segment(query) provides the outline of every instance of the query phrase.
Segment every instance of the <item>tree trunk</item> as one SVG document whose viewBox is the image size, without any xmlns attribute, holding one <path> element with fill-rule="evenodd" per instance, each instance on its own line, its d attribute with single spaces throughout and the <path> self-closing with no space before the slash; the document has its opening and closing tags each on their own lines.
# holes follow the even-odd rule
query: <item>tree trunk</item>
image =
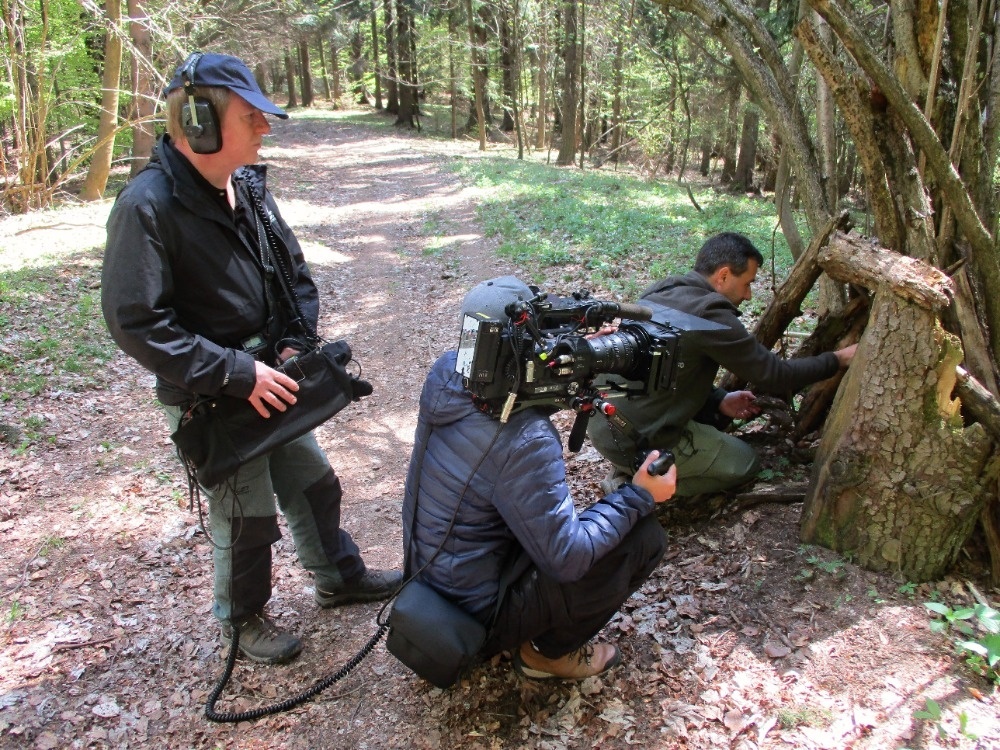
<svg viewBox="0 0 1000 750">
<path fill-rule="evenodd" d="M 364 80 L 367 64 L 365 57 L 364 38 L 360 20 L 354 23 L 350 40 L 351 56 L 351 65 L 349 69 L 349 75 L 353 85 L 353 89 L 357 104 L 369 105 L 368 93 Z"/>
<path fill-rule="evenodd" d="M 708 176 L 710 171 L 712 155 L 713 155 L 713 141 L 712 136 L 710 133 L 703 136 L 701 147 L 701 157 L 699 169 L 699 173 L 704 177 Z"/>
<path fill-rule="evenodd" d="M 455 48 L 459 42 L 458 25 L 458 8 L 452 5 L 448 12 L 448 19 L 449 41 L 448 47 L 450 112 L 451 136 L 453 140 L 458 138 L 458 109 L 459 103 L 457 73 L 457 67 L 455 57 Z"/>
<path fill-rule="evenodd" d="M 500 128 L 503 132 L 508 133 L 514 131 L 515 127 L 514 112 L 515 93 L 514 70 L 514 49 L 516 42 L 512 37 L 511 22 L 506 5 L 502 4 L 498 13 L 499 27 L 501 84 L 504 99 L 503 116 Z"/>
<path fill-rule="evenodd" d="M 751 108 L 744 115 L 738 160 L 733 178 L 733 187 L 740 191 L 750 191 L 753 187 L 753 175 L 756 158 L 759 129 L 759 116 L 756 111 Z"/>
<path fill-rule="evenodd" d="M 624 53 L 626 36 L 630 36 L 634 18 L 635 6 L 635 0 L 631 0 L 628 17 L 624 27 L 617 30 L 616 35 L 614 59 L 612 119 L 611 160 L 617 164 L 619 160 L 623 137 L 622 99 L 624 87 Z"/>
<path fill-rule="evenodd" d="M 378 7 L 377 0 L 372 0 L 371 11 L 371 36 L 375 85 L 375 110 L 383 110 L 383 105 L 381 83 L 381 70 L 379 46 L 378 25 Z"/>
<path fill-rule="evenodd" d="M 835 212 L 838 199 L 836 187 L 836 166 L 835 111 L 833 94 L 824 77 L 818 75 L 816 83 L 816 122 L 819 166 L 821 171 L 820 178 L 827 204 Z M 828 48 L 832 48 L 832 34 L 829 27 L 819 16 L 815 15 L 815 27 L 818 39 Z"/>
<path fill-rule="evenodd" d="M 491 109 L 491 98 L 489 94 L 489 29 L 495 24 L 489 4 L 481 3 L 474 14 L 469 16 L 470 48 L 470 60 L 473 90 L 478 92 L 479 99 L 471 100 L 466 129 L 471 132 L 476 128 L 481 140 L 481 150 L 485 150 L 486 139 L 493 124 Z M 472 14 L 470 1 L 468 13 Z"/>
<path fill-rule="evenodd" d="M 334 37 L 330 41 L 330 76 L 332 80 L 332 88 L 331 95 L 334 109 L 339 108 L 339 102 L 342 95 L 340 55 L 340 48 L 337 44 Z"/>
<path fill-rule="evenodd" d="M 984 471 L 994 448 L 982 425 L 962 426 L 959 401 L 951 397 L 962 355 L 960 342 L 940 328 L 937 313 L 949 300 L 951 281 L 929 265 L 838 236 L 820 256 L 824 271 L 841 281 L 865 284 L 877 289 L 866 333 L 837 394 L 815 462 L 803 512 L 801 535 L 803 542 L 819 544 L 849 556 L 868 569 L 897 573 L 909 581 L 923 582 L 943 576 L 976 524 L 987 498 Z"/>
<path fill-rule="evenodd" d="M 383 0 L 383 9 L 385 44 L 387 60 L 387 69 L 386 114 L 397 114 L 399 110 L 399 95 L 397 82 L 398 78 L 398 55 L 396 37 L 397 23 L 393 0 Z"/>
<path fill-rule="evenodd" d="M 298 48 L 300 68 L 300 75 L 303 106 L 308 107 L 312 105 L 314 98 L 311 64 L 308 42 L 306 38 L 302 38 L 298 44 Z"/>
<path fill-rule="evenodd" d="M 548 118 L 547 97 L 547 88 L 548 76 L 547 72 L 548 56 L 547 24 L 543 18 L 542 22 L 541 37 L 538 47 L 538 100 L 536 120 L 535 143 L 536 148 L 540 150 L 545 147 L 546 139 L 546 127 Z"/>
<path fill-rule="evenodd" d="M 397 0 L 396 7 L 397 31 L 396 35 L 397 45 L 397 61 L 399 72 L 399 108 L 395 125 L 410 128 L 416 128 L 417 105 L 415 79 L 416 71 L 413 56 L 413 46 L 412 36 L 414 32 L 411 11 L 405 0 Z"/>
<path fill-rule="evenodd" d="M 738 129 L 737 120 L 742 89 L 738 77 L 734 76 L 728 88 L 728 102 L 726 123 L 722 146 L 722 152 L 723 166 L 720 181 L 724 184 L 731 184 L 735 177 L 737 149 L 737 137 Z"/>
<path fill-rule="evenodd" d="M 121 7 L 120 0 L 106 0 L 105 9 L 110 29 L 106 34 L 104 53 L 104 67 L 102 77 L 102 87 L 101 108 L 97 138 L 97 145 L 93 153 L 90 166 L 79 197 L 84 201 L 101 200 L 109 177 L 113 154 L 118 118 L 118 106 L 121 77 L 122 47 L 121 35 L 116 33 L 121 24 Z"/>
<path fill-rule="evenodd" d="M 561 117 L 561 139 L 557 159 L 557 165 L 564 166 L 575 164 L 578 106 L 578 73 L 579 67 L 577 29 L 577 0 L 563 0 L 564 39 L 563 44 L 563 60 L 564 66 L 563 75 Z"/>
<path fill-rule="evenodd" d="M 287 49 L 284 51 L 285 72 L 285 76 L 288 93 L 288 99 L 287 108 L 293 108 L 298 106 L 298 102 L 296 94 L 294 64 L 291 55 Z"/>
<path fill-rule="evenodd" d="M 142 0 L 128 0 L 129 30 L 133 51 L 131 58 L 131 89 L 135 106 L 135 122 L 132 128 L 133 141 L 130 177 L 134 177 L 144 167 L 150 158 L 155 141 L 155 134 L 152 122 L 155 111 L 156 95 L 148 61 L 152 59 L 152 39 L 147 22 L 148 17 Z"/>
<path fill-rule="evenodd" d="M 470 47 L 472 74 L 474 93 L 474 103 L 476 119 L 478 124 L 479 150 L 486 151 L 486 123 L 484 102 L 485 92 L 486 76 L 482 61 L 482 51 L 479 45 L 479 36 L 472 8 L 472 0 L 466 0 L 466 6 L 468 18 L 470 41 Z"/>
<path fill-rule="evenodd" d="M 327 101 L 333 101 L 332 93 L 330 83 L 329 69 L 327 64 L 324 39 L 323 33 L 317 33 L 316 40 L 320 58 L 321 79 L 323 84 L 324 94 Z"/>
</svg>

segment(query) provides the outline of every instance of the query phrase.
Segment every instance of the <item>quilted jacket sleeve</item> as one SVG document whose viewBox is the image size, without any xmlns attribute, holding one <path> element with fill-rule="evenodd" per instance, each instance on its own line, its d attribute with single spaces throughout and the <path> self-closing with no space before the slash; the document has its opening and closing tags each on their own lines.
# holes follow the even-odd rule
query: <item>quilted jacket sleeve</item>
<svg viewBox="0 0 1000 750">
<path fill-rule="evenodd" d="M 585 575 L 597 561 L 617 546 L 636 523 L 654 508 L 653 498 L 645 491 L 628 483 L 580 513 L 576 511 L 565 480 L 565 470 L 560 442 L 554 431 L 533 430 L 528 432 L 509 455 L 506 464 L 501 470 L 495 491 L 494 504 L 522 546 L 541 571 L 561 582 L 575 581 Z"/>
</svg>

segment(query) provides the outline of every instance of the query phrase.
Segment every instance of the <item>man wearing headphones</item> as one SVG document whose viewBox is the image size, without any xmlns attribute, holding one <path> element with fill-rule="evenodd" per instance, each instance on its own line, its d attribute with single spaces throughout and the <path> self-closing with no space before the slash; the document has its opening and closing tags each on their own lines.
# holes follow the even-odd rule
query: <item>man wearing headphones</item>
<svg viewBox="0 0 1000 750">
<path fill-rule="evenodd" d="M 296 382 L 273 368 L 295 351 L 280 343 L 316 329 L 319 310 L 318 293 L 298 243 L 265 185 L 266 168 L 256 164 L 264 136 L 271 130 L 266 114 L 285 119 L 288 115 L 264 96 L 248 67 L 235 56 L 195 53 L 181 65 L 166 88 L 167 134 L 162 137 L 148 166 L 122 190 L 109 217 L 102 285 L 103 314 L 114 339 L 125 352 L 156 375 L 156 396 L 165 409 L 172 432 L 196 398 L 223 395 L 246 399 L 262 418 L 295 407 Z M 302 651 L 299 638 L 278 628 L 263 612 L 271 594 L 271 545 L 280 538 L 275 501 L 284 514 L 301 563 L 315 576 L 315 600 L 322 608 L 387 598 L 400 584 L 401 573 L 367 570 L 352 537 L 340 527 L 341 485 L 312 432 L 263 457 L 248 462 L 224 485 L 203 489 L 209 500 L 209 522 L 214 552 L 214 614 L 222 623 L 223 640 L 229 641 L 238 624 L 240 652 L 261 663 L 285 663 Z M 290 281 L 308 325 L 297 319 L 276 278 L 274 253 L 291 260 Z M 266 232 L 253 203 L 262 203 L 272 232 Z"/>
</svg>

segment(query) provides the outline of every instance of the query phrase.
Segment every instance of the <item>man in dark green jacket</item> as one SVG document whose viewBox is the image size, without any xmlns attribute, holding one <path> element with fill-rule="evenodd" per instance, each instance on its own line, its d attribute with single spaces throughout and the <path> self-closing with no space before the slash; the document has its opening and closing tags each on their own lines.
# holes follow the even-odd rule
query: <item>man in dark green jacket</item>
<svg viewBox="0 0 1000 750">
<path fill-rule="evenodd" d="M 721 233 L 709 239 L 698 253 L 693 271 L 652 283 L 640 297 L 722 325 L 726 329 L 681 336 L 676 354 L 676 387 L 659 390 L 639 399 L 617 400 L 618 413 L 635 426 L 638 435 L 625 435 L 600 417 L 591 419 L 588 432 L 594 447 L 615 466 L 603 485 L 606 492 L 633 473 L 633 461 L 639 449 L 671 449 L 676 457 L 678 497 L 722 491 L 742 484 L 756 477 L 760 461 L 752 447 L 718 428 L 732 419 L 748 419 L 760 414 L 752 390 L 728 392 L 714 386 L 720 366 L 764 392 L 787 394 L 829 377 L 851 362 L 856 346 L 811 357 L 785 360 L 761 345 L 739 320 L 739 304 L 751 298 L 751 286 L 764 257 L 746 237 L 735 233 Z"/>
<path fill-rule="evenodd" d="M 265 97 L 245 63 L 229 55 L 195 53 L 180 67 L 167 87 L 167 135 L 162 137 L 148 166 L 121 191 L 109 217 L 102 281 L 102 311 L 114 341 L 156 377 L 156 393 L 173 432 L 186 412 L 200 397 L 229 396 L 242 399 L 263 418 L 296 407 L 297 382 L 275 368 L 296 350 L 291 343 L 318 326 L 319 297 L 299 245 L 266 186 L 266 168 L 256 164 L 263 137 L 272 129 L 265 114 L 285 119 L 288 115 Z M 271 595 L 271 545 L 281 537 L 276 515 L 276 501 L 284 515 L 301 563 L 315 576 L 315 601 L 324 608 L 388 597 L 399 585 L 401 573 L 368 570 L 351 535 L 340 527 L 342 485 L 311 432 L 242 466 L 234 477 L 217 487 L 205 487 L 215 567 L 213 613 L 221 621 L 223 640 L 230 640 L 238 625 L 240 652 L 259 663 L 286 663 L 303 648 L 299 637 L 278 628 L 264 612 Z M 275 275 L 279 257 L 290 260 L 287 283 L 295 291 L 306 327 L 286 300 Z"/>
</svg>

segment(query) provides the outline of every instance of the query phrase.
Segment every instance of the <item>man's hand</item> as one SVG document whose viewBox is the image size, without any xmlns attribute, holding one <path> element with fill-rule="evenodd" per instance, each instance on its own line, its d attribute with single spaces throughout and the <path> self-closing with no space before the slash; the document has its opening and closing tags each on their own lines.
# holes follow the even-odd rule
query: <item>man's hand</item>
<svg viewBox="0 0 1000 750">
<path fill-rule="evenodd" d="M 648 466 L 659 457 L 660 451 L 652 450 L 632 479 L 632 484 L 649 492 L 656 503 L 662 503 L 672 498 L 676 490 L 677 472 L 673 464 L 665 475 L 652 475 L 648 473 Z"/>
<path fill-rule="evenodd" d="M 253 391 L 249 397 L 249 401 L 254 408 L 262 417 L 267 418 L 271 416 L 268 408 L 284 413 L 288 405 L 296 404 L 296 398 L 293 393 L 299 389 L 298 384 L 290 377 L 259 362 L 255 362 L 256 383 Z"/>
<path fill-rule="evenodd" d="M 838 360 L 839 366 L 842 368 L 846 368 L 851 362 L 856 352 L 857 344 L 854 344 L 834 352 Z"/>
<path fill-rule="evenodd" d="M 751 391 L 736 391 L 728 394 L 724 397 L 719 406 L 719 412 L 732 419 L 739 419 L 743 420 L 750 419 L 760 414 L 760 408 L 755 405 L 756 398 Z"/>
</svg>

